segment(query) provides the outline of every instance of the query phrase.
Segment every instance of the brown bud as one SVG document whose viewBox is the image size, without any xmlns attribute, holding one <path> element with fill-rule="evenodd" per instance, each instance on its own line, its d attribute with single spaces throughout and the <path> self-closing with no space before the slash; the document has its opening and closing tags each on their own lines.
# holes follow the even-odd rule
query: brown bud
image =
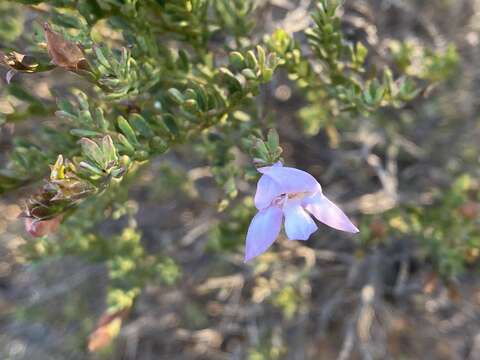
<svg viewBox="0 0 480 360">
<path fill-rule="evenodd" d="M 433 272 L 429 273 L 423 285 L 423 292 L 426 294 L 431 295 L 438 288 L 439 284 L 439 279 L 438 274 L 434 273 L 436 272 Z"/>
<path fill-rule="evenodd" d="M 56 231 L 63 218 L 63 214 L 69 209 L 75 206 L 97 190 L 91 183 L 77 176 L 76 171 L 76 167 L 69 161 L 65 159 L 60 155 L 57 159 L 55 165 L 51 166 L 51 174 L 50 178 L 39 192 L 31 196 L 26 202 L 24 211 L 19 217 L 25 218 L 25 229 L 33 236 L 39 237 Z"/>
<path fill-rule="evenodd" d="M 470 248 L 466 250 L 464 255 L 465 261 L 469 264 L 473 264 L 480 259 L 480 248 L 479 248 L 473 247 L 475 248 Z"/>
<path fill-rule="evenodd" d="M 31 235 L 35 237 L 39 237 L 44 236 L 57 231 L 63 217 L 62 216 L 58 216 L 48 220 L 39 220 L 32 218 L 25 218 L 24 223 L 25 221 L 25 228 L 27 232 Z"/>
<path fill-rule="evenodd" d="M 47 43 L 47 49 L 50 57 L 55 65 L 72 71 L 81 70 L 89 70 L 89 67 L 83 51 L 79 45 L 67 40 L 59 34 L 53 31 L 48 23 L 44 23 L 44 30 Z"/>
<path fill-rule="evenodd" d="M 477 217 L 479 213 L 480 207 L 478 203 L 472 201 L 468 201 L 459 207 L 458 210 L 461 216 L 465 218 L 467 220 L 473 220 Z"/>
<path fill-rule="evenodd" d="M 459 288 L 455 283 L 449 282 L 445 285 L 447 285 L 447 291 L 449 299 L 453 302 L 459 303 L 458 302 L 462 299 L 462 295 Z"/>
<path fill-rule="evenodd" d="M 387 232 L 387 227 L 386 227 L 384 222 L 379 218 L 375 218 L 369 225 L 370 230 L 372 235 L 372 238 L 381 238 L 385 236 Z"/>
</svg>

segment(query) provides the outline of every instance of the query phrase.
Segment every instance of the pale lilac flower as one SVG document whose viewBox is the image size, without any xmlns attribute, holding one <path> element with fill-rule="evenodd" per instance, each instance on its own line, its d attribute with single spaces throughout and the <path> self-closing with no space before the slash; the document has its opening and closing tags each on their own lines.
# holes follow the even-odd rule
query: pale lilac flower
<svg viewBox="0 0 480 360">
<path fill-rule="evenodd" d="M 355 233 L 359 231 L 342 211 L 322 193 L 321 186 L 313 176 L 301 170 L 289 167 L 285 167 L 279 162 L 272 166 L 259 168 L 258 171 L 263 174 L 258 183 L 254 201 L 258 212 L 252 220 L 247 233 L 245 255 L 245 262 L 265 252 L 272 244 L 279 234 L 284 216 L 285 216 L 285 233 L 290 240 L 306 240 L 318 229 L 310 214 L 323 223 L 335 229 Z"/>
</svg>

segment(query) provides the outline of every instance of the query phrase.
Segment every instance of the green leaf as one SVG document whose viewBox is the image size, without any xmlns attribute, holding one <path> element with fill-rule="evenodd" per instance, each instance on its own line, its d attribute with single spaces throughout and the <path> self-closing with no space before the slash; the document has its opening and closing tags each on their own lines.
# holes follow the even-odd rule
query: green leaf
<svg viewBox="0 0 480 360">
<path fill-rule="evenodd" d="M 269 68 L 265 68 L 262 73 L 262 78 L 263 82 L 268 82 L 272 79 L 273 75 L 273 70 Z"/>
<path fill-rule="evenodd" d="M 355 60 L 356 64 L 360 66 L 361 64 L 362 66 L 365 61 L 366 57 L 368 53 L 368 49 L 360 42 L 358 42 L 356 46 L 355 56 Z"/>
<path fill-rule="evenodd" d="M 257 48 L 258 58 L 258 62 L 260 70 L 262 72 L 262 74 L 266 64 L 266 54 L 264 48 L 259 45 L 257 45 L 256 50 Z"/>
<path fill-rule="evenodd" d="M 269 130 L 267 137 L 267 141 L 268 147 L 271 152 L 275 152 L 279 146 L 279 136 L 276 130 L 272 128 L 272 129 Z"/>
<path fill-rule="evenodd" d="M 164 153 L 168 148 L 168 143 L 158 136 L 154 136 L 150 143 L 150 144 L 153 149 L 158 153 Z"/>
<path fill-rule="evenodd" d="M 85 93 L 77 89 L 75 94 L 78 102 L 82 110 L 85 110 L 89 111 L 90 105 L 89 107 L 88 97 Z"/>
<path fill-rule="evenodd" d="M 257 80 L 257 76 L 251 69 L 247 68 L 245 69 L 244 69 L 240 72 L 249 80 Z"/>
<path fill-rule="evenodd" d="M 102 134 L 96 131 L 85 129 L 72 129 L 71 131 L 70 129 L 70 134 L 74 135 L 72 136 L 83 137 L 92 137 L 101 136 Z"/>
<path fill-rule="evenodd" d="M 220 67 L 222 68 L 219 68 L 219 71 L 230 87 L 230 91 L 234 92 L 237 91 L 242 91 L 242 85 L 240 81 L 235 76 L 231 71 L 224 67 Z"/>
<path fill-rule="evenodd" d="M 109 124 L 105 118 L 104 115 L 103 109 L 99 107 L 95 109 L 95 115 L 94 117 L 98 128 L 99 128 L 104 131 L 107 131 L 109 126 Z"/>
<path fill-rule="evenodd" d="M 251 50 L 250 49 L 247 53 L 245 60 L 248 67 L 249 68 L 255 70 L 259 69 L 259 65 L 256 57 L 253 51 Z"/>
<path fill-rule="evenodd" d="M 63 111 L 56 111 L 55 114 L 55 116 L 69 120 L 73 121 L 77 121 L 78 120 L 77 116 L 67 112 Z"/>
<path fill-rule="evenodd" d="M 76 110 L 74 107 L 68 100 L 64 99 L 57 99 L 57 105 L 60 110 L 64 112 L 72 115 L 76 114 Z"/>
<path fill-rule="evenodd" d="M 105 175 L 102 169 L 101 169 L 94 165 L 86 161 L 83 161 L 79 163 L 80 168 L 86 169 L 87 170 L 95 174 L 95 175 L 99 175 L 101 176 Z"/>
<path fill-rule="evenodd" d="M 257 139 L 255 145 L 255 149 L 258 157 L 263 160 L 268 161 L 269 159 L 269 152 L 267 147 L 264 141 L 260 139 Z"/>
<path fill-rule="evenodd" d="M 184 72 L 188 72 L 190 68 L 190 63 L 189 59 L 188 54 L 185 50 L 181 49 L 180 49 L 178 53 L 179 57 L 178 58 L 177 63 L 180 69 L 184 71 Z"/>
<path fill-rule="evenodd" d="M 245 59 L 243 55 L 241 53 L 234 51 L 229 54 L 229 61 L 232 66 L 235 70 L 240 70 L 244 68 L 245 66 Z"/>
<path fill-rule="evenodd" d="M 121 131 L 126 137 L 131 144 L 137 145 L 139 144 L 136 136 L 134 131 L 128 122 L 123 116 L 118 116 L 117 121 L 118 125 Z"/>
<path fill-rule="evenodd" d="M 118 134 L 118 140 L 123 147 L 126 153 L 130 155 L 134 154 L 135 150 L 135 149 L 133 146 L 123 134 Z"/>
<path fill-rule="evenodd" d="M 168 127 L 169 132 L 175 136 L 176 138 L 179 134 L 179 129 L 174 116 L 170 114 L 165 114 L 163 118 L 164 120 L 165 125 Z"/>
<path fill-rule="evenodd" d="M 197 101 L 194 99 L 189 99 L 185 101 L 184 106 L 187 111 L 193 112 L 197 112 L 199 107 Z"/>
<path fill-rule="evenodd" d="M 134 113 L 129 116 L 130 125 L 131 124 L 139 134 L 146 138 L 151 138 L 155 135 L 154 134 L 150 126 L 147 122 L 141 115 L 137 113 Z"/>
<path fill-rule="evenodd" d="M 118 157 L 117 152 L 112 139 L 109 135 L 102 137 L 102 149 L 106 163 L 109 164 L 112 162 L 114 162 L 118 161 Z"/>
<path fill-rule="evenodd" d="M 178 89 L 174 88 L 170 88 L 167 92 L 168 95 L 170 99 L 174 101 L 176 104 L 181 105 L 185 101 L 185 97 L 183 95 Z"/>
<path fill-rule="evenodd" d="M 206 111 L 209 109 L 208 96 L 207 92 L 204 86 L 202 85 L 198 85 L 194 84 L 194 90 L 196 95 L 196 99 L 200 108 L 202 111 Z"/>
<path fill-rule="evenodd" d="M 103 167 L 104 162 L 104 158 L 102 150 L 100 148 L 97 143 L 88 138 L 85 137 L 79 140 L 82 149 L 82 153 L 90 160 L 101 167 Z"/>
<path fill-rule="evenodd" d="M 98 60 L 105 68 L 110 69 L 111 66 L 110 63 L 105 56 L 101 47 L 99 46 L 94 46 L 93 48 L 95 52 L 96 56 Z"/>
<path fill-rule="evenodd" d="M 84 24 L 82 21 L 82 17 L 77 14 L 76 15 L 65 13 L 60 13 L 56 11 L 51 11 L 50 16 L 51 14 L 52 21 L 56 24 L 61 26 L 67 28 L 81 29 L 84 28 Z"/>
</svg>

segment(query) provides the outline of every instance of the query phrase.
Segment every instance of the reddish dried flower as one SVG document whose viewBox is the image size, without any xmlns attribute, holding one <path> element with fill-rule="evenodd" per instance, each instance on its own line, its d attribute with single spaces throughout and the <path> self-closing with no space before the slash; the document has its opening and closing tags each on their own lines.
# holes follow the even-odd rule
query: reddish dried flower
<svg viewBox="0 0 480 360">
<path fill-rule="evenodd" d="M 460 206 L 458 210 L 461 215 L 467 220 L 474 220 L 478 216 L 480 208 L 480 206 L 477 202 L 469 201 Z"/>
<path fill-rule="evenodd" d="M 27 217 L 24 221 L 26 231 L 31 235 L 35 237 L 40 237 L 57 231 L 62 220 L 63 216 L 58 216 L 52 219 L 44 220 L 39 220 L 32 218 Z"/>
</svg>

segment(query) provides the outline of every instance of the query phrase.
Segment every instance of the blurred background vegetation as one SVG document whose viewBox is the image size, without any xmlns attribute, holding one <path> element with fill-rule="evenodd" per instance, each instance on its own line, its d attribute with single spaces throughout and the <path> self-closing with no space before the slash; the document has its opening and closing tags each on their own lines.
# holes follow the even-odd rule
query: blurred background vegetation
<svg viewBox="0 0 480 360">
<path fill-rule="evenodd" d="M 286 0 L 156 0 L 0 1 L 0 50 L 3 61 L 0 95 L 0 359 L 8 359 L 418 359 L 480 359 L 480 197 L 476 86 L 480 80 L 480 0 L 347 0 L 337 9 L 334 1 Z M 243 246 L 247 227 L 254 212 L 252 197 L 257 177 L 252 159 L 259 164 L 271 162 L 281 156 L 273 138 L 261 140 L 269 128 L 277 129 L 284 162 L 309 172 L 320 181 L 326 194 L 341 205 L 361 230 L 359 236 L 349 236 L 322 226 L 307 243 L 280 239 L 270 251 L 246 265 L 243 261 Z M 61 62 L 47 47 L 45 20 L 63 38 L 82 45 L 89 65 L 80 64 L 81 57 Z M 26 208 L 44 219 L 61 216 L 63 223 L 56 234 L 35 238 L 26 233 L 18 216 Z M 72 184 L 59 206 L 33 195 L 43 186 L 42 176 L 48 184 Z M 110 149 L 105 133 L 113 138 L 110 162 L 98 158 L 95 148 Z M 227 89 L 228 97 L 217 96 L 218 88 Z M 76 176 L 60 177 L 64 170 Z"/>
</svg>

